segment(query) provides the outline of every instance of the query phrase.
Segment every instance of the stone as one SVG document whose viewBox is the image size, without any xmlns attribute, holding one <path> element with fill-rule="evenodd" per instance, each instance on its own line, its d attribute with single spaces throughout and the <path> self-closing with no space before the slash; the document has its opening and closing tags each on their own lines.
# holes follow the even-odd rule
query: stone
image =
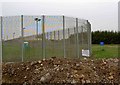
<svg viewBox="0 0 120 85">
<path fill-rule="evenodd" d="M 67 73 L 67 77 L 71 76 L 70 75 L 70 73 Z"/>
<path fill-rule="evenodd" d="M 77 67 L 81 66 L 79 65 L 81 64 L 76 64 Z"/>
<path fill-rule="evenodd" d="M 39 60 L 38 63 L 41 64 L 43 62 Z"/>
<path fill-rule="evenodd" d="M 41 77 L 40 81 L 43 82 L 45 81 L 45 77 Z"/>
<path fill-rule="evenodd" d="M 90 83 L 90 80 L 86 80 L 86 83 Z"/>
<path fill-rule="evenodd" d="M 31 66 L 34 65 L 34 62 L 31 62 L 30 66 L 31 64 Z"/>
<path fill-rule="evenodd" d="M 59 71 L 59 68 L 57 68 L 57 71 Z"/>
<path fill-rule="evenodd" d="M 103 63 L 106 65 L 106 64 L 105 60 Z"/>
<path fill-rule="evenodd" d="M 43 59 L 43 61 L 46 61 L 46 59 Z"/>
<path fill-rule="evenodd" d="M 27 77 L 28 76 L 24 76 L 25 80 Z"/>
<path fill-rule="evenodd" d="M 61 68 L 61 71 L 65 70 L 63 69 L 65 68 Z"/>
<path fill-rule="evenodd" d="M 27 71 L 31 68 L 27 67 L 26 70 Z"/>
<path fill-rule="evenodd" d="M 43 66 L 43 64 L 40 65 Z"/>
<path fill-rule="evenodd" d="M 57 65 L 54 65 L 54 67 L 57 67 Z"/>
<path fill-rule="evenodd" d="M 94 60 L 91 60 L 92 63 Z"/>
<path fill-rule="evenodd" d="M 78 79 L 80 77 L 78 76 L 80 75 L 76 74 L 73 76 Z"/>
<path fill-rule="evenodd" d="M 52 76 L 51 77 L 50 73 L 49 73 L 45 74 L 45 75 L 41 77 L 40 81 L 43 82 L 49 82 L 51 80 Z"/>
<path fill-rule="evenodd" d="M 117 59 L 114 59 L 115 64 L 116 63 L 120 61 L 116 58 Z"/>
<path fill-rule="evenodd" d="M 73 75 L 69 76 L 72 78 L 73 78 Z"/>
<path fill-rule="evenodd" d="M 79 63 L 82 64 L 82 62 Z"/>
<path fill-rule="evenodd" d="M 109 76 L 108 79 L 112 80 L 114 77 L 113 76 Z"/>
<path fill-rule="evenodd" d="M 85 83 L 85 80 L 82 79 L 81 82 L 84 83 Z"/>
<path fill-rule="evenodd" d="M 75 75 L 78 71 L 76 70 L 74 70 Z"/>
<path fill-rule="evenodd" d="M 86 56 L 84 59 L 85 60 L 87 60 Z"/>
<path fill-rule="evenodd" d="M 35 73 L 39 73 L 40 72 L 39 69 L 35 69 L 34 72 Z"/>
<path fill-rule="evenodd" d="M 71 83 L 73 84 L 78 83 L 73 79 Z"/>
<path fill-rule="evenodd" d="M 17 68 L 18 70 L 20 69 L 18 68 Z"/>
<path fill-rule="evenodd" d="M 80 76 L 80 79 L 83 79 L 85 77 L 82 73 Z"/>
</svg>

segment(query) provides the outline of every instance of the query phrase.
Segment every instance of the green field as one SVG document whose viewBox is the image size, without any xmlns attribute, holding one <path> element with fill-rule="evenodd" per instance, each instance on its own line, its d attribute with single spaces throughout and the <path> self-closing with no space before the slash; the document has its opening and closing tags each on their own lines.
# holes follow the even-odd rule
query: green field
<svg viewBox="0 0 120 85">
<path fill-rule="evenodd" d="M 3 62 L 6 62 L 21 61 L 22 52 L 22 48 L 21 45 L 22 47 L 21 41 L 17 40 L 13 40 L 15 41 L 11 41 L 3 42 Z M 91 58 L 114 58 L 118 57 L 118 53 L 119 53 L 118 50 L 118 45 L 106 45 L 102 46 L 98 45 L 92 45 L 92 54 Z M 35 60 L 42 59 L 42 47 L 41 43 L 43 42 L 40 41 L 29 41 L 29 46 L 24 48 L 23 57 L 24 55 L 24 61 L 30 61 Z M 46 45 L 45 52 L 46 58 L 57 56 L 55 57 L 63 57 L 63 41 L 58 41 L 60 42 L 54 41 L 45 41 L 47 42 Z M 70 45 L 67 40 L 66 47 L 66 57 L 69 58 L 75 58 L 77 53 L 76 52 L 76 45 L 71 43 Z"/>
<path fill-rule="evenodd" d="M 113 58 L 120 57 L 119 55 L 120 55 L 120 54 L 117 53 L 119 53 L 120 53 L 120 50 L 119 52 L 118 51 L 118 47 L 119 45 L 112 44 L 108 45 L 106 45 L 102 46 L 93 44 L 92 47 L 92 57 L 97 58 Z"/>
</svg>

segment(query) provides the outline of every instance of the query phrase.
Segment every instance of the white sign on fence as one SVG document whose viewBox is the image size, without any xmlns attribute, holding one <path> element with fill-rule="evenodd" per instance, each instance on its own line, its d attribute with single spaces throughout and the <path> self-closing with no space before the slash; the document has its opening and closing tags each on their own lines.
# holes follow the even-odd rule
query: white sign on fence
<svg viewBox="0 0 120 85">
<path fill-rule="evenodd" d="M 84 56 L 89 57 L 90 55 L 90 54 L 89 50 L 86 50 L 82 49 L 82 56 Z"/>
</svg>

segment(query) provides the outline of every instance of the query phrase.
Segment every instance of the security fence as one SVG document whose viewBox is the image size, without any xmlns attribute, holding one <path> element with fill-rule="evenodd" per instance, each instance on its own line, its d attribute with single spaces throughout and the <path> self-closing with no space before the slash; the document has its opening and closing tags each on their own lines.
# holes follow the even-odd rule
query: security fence
<svg viewBox="0 0 120 85">
<path fill-rule="evenodd" d="M 1 33 L 1 28 L 0 30 L 0 85 L 2 84 L 2 43 L 1 36 L 2 38 Z M 1 25 L 0 23 L 0 29 L 1 27 L 2 23 Z M 1 24 L 1 20 L 0 18 L 0 22 Z"/>
<path fill-rule="evenodd" d="M 88 20 L 81 19 L 63 16 L 25 16 L 21 15 L 23 16 L 7 16 L 1 17 L 0 23 L 1 31 L 1 35 L 0 39 L 2 42 L 0 45 L 2 49 L 0 55 L 2 58 L 1 60 L 4 62 L 10 62 L 27 61 L 31 61 L 46 58 L 55 57 L 74 58 L 79 58 L 83 56 L 90 56 L 91 54 L 91 26 Z"/>
</svg>

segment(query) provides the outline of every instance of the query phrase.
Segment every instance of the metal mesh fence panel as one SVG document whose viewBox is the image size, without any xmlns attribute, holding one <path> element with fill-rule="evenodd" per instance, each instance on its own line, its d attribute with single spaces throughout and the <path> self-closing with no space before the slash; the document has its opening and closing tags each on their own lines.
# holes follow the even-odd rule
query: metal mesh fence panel
<svg viewBox="0 0 120 85">
<path fill-rule="evenodd" d="M 63 36 L 62 38 L 63 32 L 63 21 L 62 16 L 45 16 L 45 37 L 46 35 L 45 40 L 45 54 L 46 58 L 57 56 L 55 57 L 62 57 L 63 55 Z"/>
<path fill-rule="evenodd" d="M 87 32 L 87 28 L 83 26 L 83 49 L 86 50 L 88 49 L 88 37 Z"/>
<path fill-rule="evenodd" d="M 76 36 L 76 19 L 74 18 L 69 17 L 65 17 L 65 49 L 66 57 L 69 58 L 76 58 L 77 56 L 77 51 L 76 44 L 77 40 L 76 42 L 77 37 Z"/>
<path fill-rule="evenodd" d="M 78 26 L 79 30 L 78 28 L 79 36 L 79 42 L 80 46 L 81 56 L 89 56 L 89 36 L 88 31 L 89 33 L 89 29 L 88 25 L 87 20 L 81 20 L 83 19 L 80 20 L 79 18 L 79 24 L 78 22 L 79 25 Z"/>
<path fill-rule="evenodd" d="M 0 17 L 0 84 L 2 84 L 2 41 L 1 36 L 2 38 L 1 34 L 2 36 L 2 31 L 1 33 L 2 29 L 2 17 Z"/>
<path fill-rule="evenodd" d="M 91 55 L 91 27 L 90 23 L 86 20 L 76 18 L 61 16 L 8 16 L 10 17 L 5 17 L 1 18 L 1 25 L 0 27 L 2 27 L 1 35 L 3 44 L 1 45 L 3 49 L 3 62 L 7 62 L 24 61 L 31 61 L 45 58 L 56 57 L 76 58 L 78 58 L 82 56 L 88 56 L 89 52 Z"/>
<path fill-rule="evenodd" d="M 10 62 L 21 61 L 21 17 L 19 16 L 11 16 L 9 17 L 3 17 L 2 20 L 2 33 L 3 47 L 3 61 L 6 62 Z"/>
<path fill-rule="evenodd" d="M 81 58 L 82 54 L 82 46 L 83 48 L 82 43 L 83 42 L 82 35 L 83 37 L 82 33 L 83 33 L 82 30 L 83 32 L 82 23 L 80 19 L 78 21 L 78 37 L 79 45 L 78 43 L 79 51 L 79 55 Z"/>
<path fill-rule="evenodd" d="M 42 17 L 40 16 L 23 16 L 23 61 L 31 61 L 33 60 L 42 59 L 42 22 L 41 24 L 42 20 Z"/>
</svg>

